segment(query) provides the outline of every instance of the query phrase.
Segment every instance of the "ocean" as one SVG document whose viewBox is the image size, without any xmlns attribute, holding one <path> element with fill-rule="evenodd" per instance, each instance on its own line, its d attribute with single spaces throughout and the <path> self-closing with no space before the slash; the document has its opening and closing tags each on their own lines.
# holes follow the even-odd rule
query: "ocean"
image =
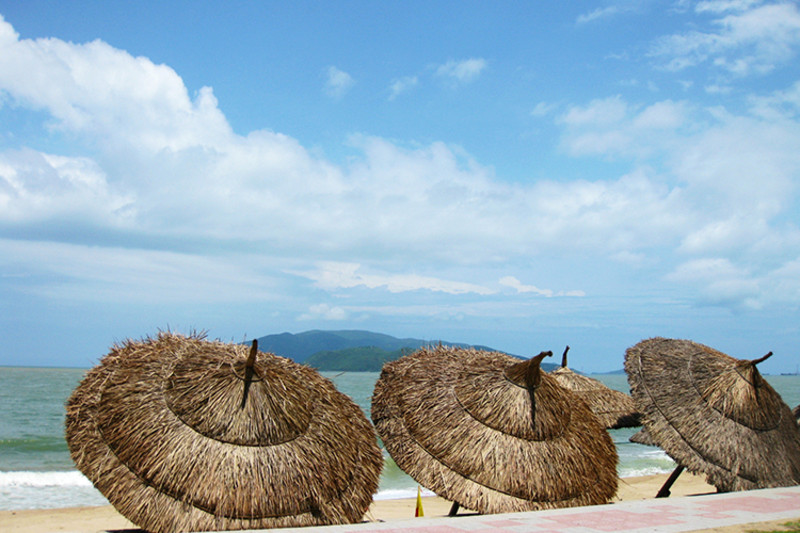
<svg viewBox="0 0 800 533">
<path fill-rule="evenodd" d="M 107 505 L 107 501 L 75 467 L 70 457 L 64 436 L 64 403 L 85 373 L 84 369 L 29 368 L 0 367 L 0 510 Z M 668 472 L 676 465 L 662 450 L 629 442 L 629 438 L 638 428 L 610 430 L 619 455 L 618 471 L 621 478 Z M 372 391 L 379 373 L 348 373 L 322 372 L 344 393 L 351 397 L 366 412 L 368 419 Z M 417 483 L 400 470 L 387 455 L 376 499 L 389 499 L 416 496 Z M 800 404 L 800 376 L 765 376 L 790 407 Z M 613 389 L 628 392 L 627 376 L 620 374 L 591 375 Z"/>
</svg>

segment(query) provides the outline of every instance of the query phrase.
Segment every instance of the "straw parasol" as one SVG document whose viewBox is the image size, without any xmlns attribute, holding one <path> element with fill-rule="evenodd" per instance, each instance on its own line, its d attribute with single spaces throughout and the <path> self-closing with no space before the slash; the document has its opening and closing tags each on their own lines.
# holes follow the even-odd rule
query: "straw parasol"
<svg viewBox="0 0 800 533">
<path fill-rule="evenodd" d="M 158 533 L 208 530 L 247 529 L 345 523 L 360 521 L 373 499 L 383 462 L 374 431 L 359 407 L 315 371 L 284 358 L 257 351 L 255 341 L 252 347 L 205 340 L 203 335 L 158 334 L 157 338 L 118 344 L 86 376 L 67 402 L 66 435 L 72 457 L 79 468 L 122 515 L 146 530 Z"/>
<path fill-rule="evenodd" d="M 657 446 L 650 436 L 645 427 L 643 427 L 637 432 L 629 437 L 629 441 L 635 443 L 650 446 Z"/>
<path fill-rule="evenodd" d="M 635 403 L 641 414 L 649 437 L 678 463 L 678 469 L 685 468 L 696 474 L 705 474 L 708 482 L 723 492 L 800 484 L 800 436 L 790 409 L 757 370 L 756 365 L 772 354 L 753 360 L 739 360 L 703 345 L 686 340 L 652 338 L 641 342 L 626 351 L 625 367 Z M 668 495 L 668 486 L 659 494 Z"/>
<path fill-rule="evenodd" d="M 567 367 L 567 354 L 570 348 L 566 346 L 562 356 L 562 362 L 560 367 L 550 373 L 562 387 L 571 391 L 585 401 L 603 426 L 608 429 L 614 429 L 641 426 L 640 416 L 636 409 L 632 398 L 623 392 L 612 389 L 597 380 L 576 373 Z"/>
<path fill-rule="evenodd" d="M 552 352 L 544 352 L 529 360 L 522 361 L 501 353 L 441 346 L 425 348 L 384 365 L 372 397 L 372 419 L 387 450 L 398 466 L 421 484 L 454 504 L 453 515 L 458 505 L 483 513 L 500 513 L 606 503 L 616 494 L 618 479 L 616 473 L 617 454 L 611 438 L 582 401 L 558 385 L 552 377 L 540 370 L 541 360 Z"/>
</svg>

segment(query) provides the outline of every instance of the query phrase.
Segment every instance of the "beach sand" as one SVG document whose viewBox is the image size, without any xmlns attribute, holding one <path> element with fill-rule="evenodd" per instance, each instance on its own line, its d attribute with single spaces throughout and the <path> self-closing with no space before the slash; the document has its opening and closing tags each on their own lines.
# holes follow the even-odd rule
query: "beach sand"
<svg viewBox="0 0 800 533">
<path fill-rule="evenodd" d="M 58 532 L 94 533 L 102 531 L 125 530 L 137 529 L 135 525 L 122 516 L 111 506 L 34 510 L 0 511 L 0 530 L 4 533 L 35 533 Z M 618 492 L 615 501 L 622 501 L 652 498 L 667 479 L 667 474 L 659 475 L 621 479 Z M 379 500 L 374 502 L 364 519 L 368 521 L 387 521 L 414 518 L 416 498 L 393 500 Z M 716 492 L 715 488 L 705 483 L 703 478 L 684 472 L 673 486 L 671 492 L 672 496 L 683 496 L 705 494 Z M 786 520 L 772 522 L 763 522 L 703 530 L 707 532 L 742 533 L 750 531 L 783 530 L 781 526 Z M 446 517 L 451 507 L 451 502 L 435 497 L 423 497 L 423 508 L 425 517 Z M 796 517 L 800 518 L 800 508 Z M 470 513 L 462 509 L 461 513 Z"/>
</svg>

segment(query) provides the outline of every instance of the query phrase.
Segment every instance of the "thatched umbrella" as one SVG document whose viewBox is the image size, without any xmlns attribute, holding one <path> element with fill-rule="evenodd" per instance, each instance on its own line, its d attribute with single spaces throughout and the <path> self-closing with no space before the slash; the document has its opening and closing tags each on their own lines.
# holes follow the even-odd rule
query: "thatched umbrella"
<svg viewBox="0 0 800 533">
<path fill-rule="evenodd" d="M 421 350 L 384 365 L 372 397 L 372 419 L 387 450 L 398 466 L 422 485 L 458 505 L 483 513 L 501 513 L 606 503 L 615 495 L 617 487 L 617 454 L 611 438 L 582 401 L 558 385 L 552 377 L 539 369 L 541 361 L 550 351 L 524 361 L 499 353 L 439 346 Z"/>
<path fill-rule="evenodd" d="M 71 454 L 77 466 L 120 513 L 144 529 L 158 533 L 207 530 L 248 529 L 346 523 L 360 520 L 372 501 L 382 466 L 382 456 L 370 424 L 358 406 L 312 369 L 277 356 L 240 345 L 206 341 L 200 335 L 184 336 L 163 332 L 156 338 L 114 346 L 74 391 L 67 404 L 66 435 Z"/>
<path fill-rule="evenodd" d="M 650 436 L 645 427 L 643 427 L 637 432 L 629 437 L 629 441 L 635 443 L 650 446 L 657 446 Z"/>
<path fill-rule="evenodd" d="M 562 387 L 566 388 L 585 401 L 589 406 L 602 425 L 608 429 L 614 429 L 641 426 L 640 416 L 636 409 L 632 398 L 623 392 L 612 389 L 597 380 L 576 373 L 567 367 L 567 354 L 570 348 L 566 346 L 562 356 L 562 362 L 560 367 L 550 373 Z"/>
<path fill-rule="evenodd" d="M 732 491 L 800 484 L 800 436 L 791 411 L 758 371 L 756 365 L 772 354 L 753 360 L 739 360 L 703 345 L 686 340 L 654 338 L 640 342 L 626 351 L 625 367 L 634 399 L 649 437 L 678 463 L 677 474 L 683 467 L 696 474 L 705 474 L 707 480 L 721 491 Z"/>
</svg>

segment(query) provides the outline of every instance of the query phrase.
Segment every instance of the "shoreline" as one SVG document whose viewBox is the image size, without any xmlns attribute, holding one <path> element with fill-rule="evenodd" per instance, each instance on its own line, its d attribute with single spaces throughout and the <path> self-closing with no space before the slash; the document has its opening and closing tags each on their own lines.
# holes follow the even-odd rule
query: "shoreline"
<svg viewBox="0 0 800 533">
<path fill-rule="evenodd" d="M 110 504 L 102 506 L 0 511 L 0 529 L 5 533 L 41 533 L 59 531 L 68 531 L 78 533 L 93 533 L 102 531 L 138 529 L 135 525 L 122 516 Z M 612 502 L 652 499 L 670 474 L 657 474 L 647 476 L 620 478 L 618 491 Z M 375 500 L 363 518 L 365 522 L 382 522 L 413 519 L 416 507 L 416 498 Z M 716 489 L 706 483 L 702 477 L 684 472 L 671 488 L 671 497 L 677 497 L 716 493 Z M 452 503 L 437 496 L 423 496 L 422 501 L 425 518 L 447 517 Z M 739 533 L 761 529 L 779 529 L 788 520 L 781 520 L 722 527 L 707 531 Z M 470 514 L 469 510 L 462 510 L 461 514 Z M 800 519 L 800 508 L 796 515 Z"/>
</svg>

